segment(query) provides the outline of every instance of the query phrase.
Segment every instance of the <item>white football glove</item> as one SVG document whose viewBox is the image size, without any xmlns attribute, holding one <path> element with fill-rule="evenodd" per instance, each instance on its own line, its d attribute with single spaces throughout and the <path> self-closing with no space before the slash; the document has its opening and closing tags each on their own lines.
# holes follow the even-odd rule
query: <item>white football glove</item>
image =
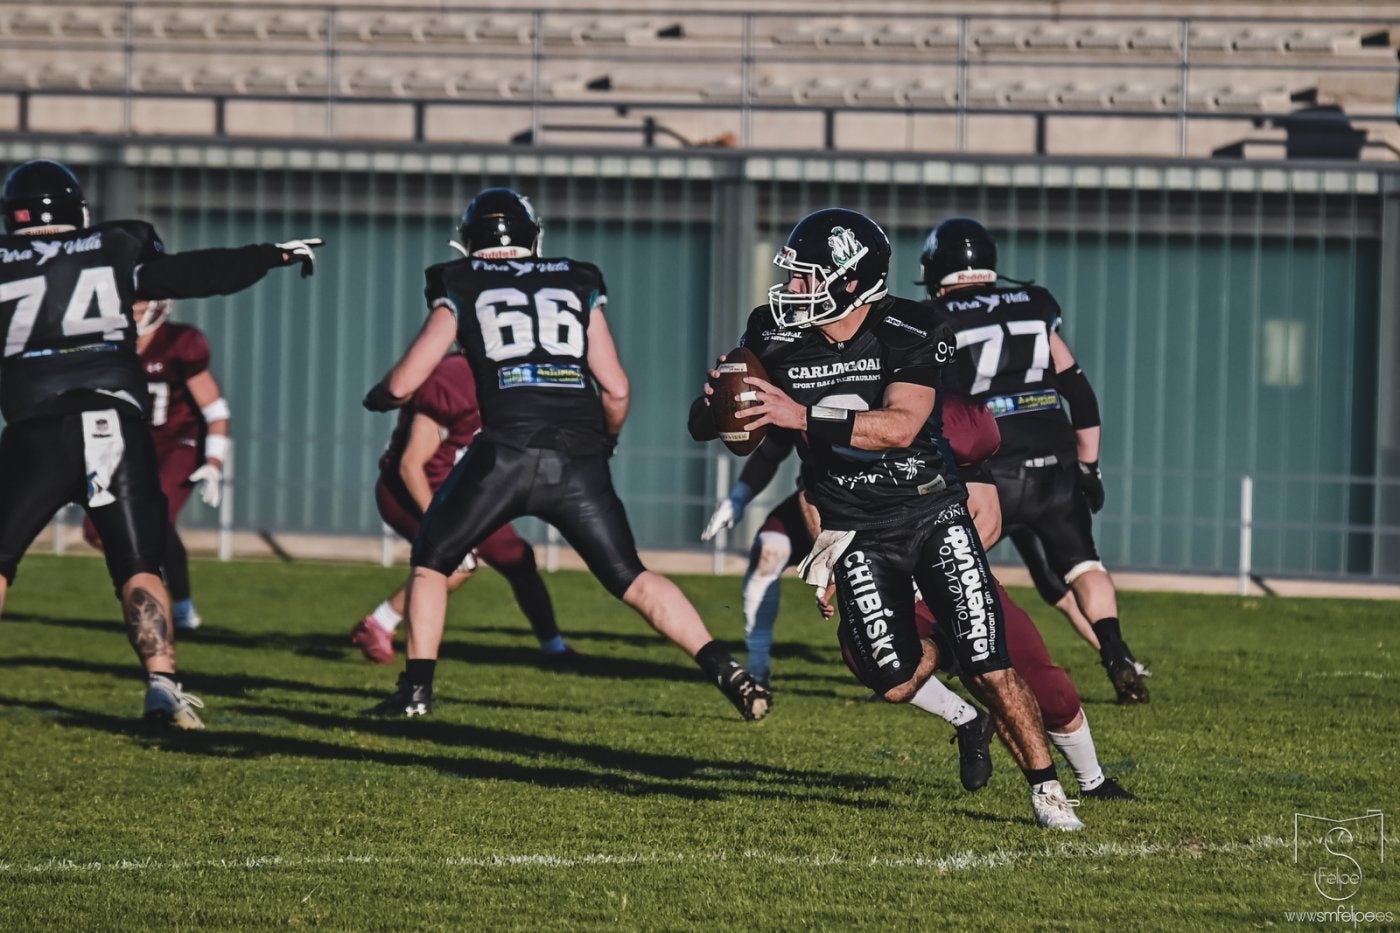
<svg viewBox="0 0 1400 933">
<path fill-rule="evenodd" d="M 315 255 L 313 248 L 321 246 L 324 242 L 323 238 L 310 237 L 273 244 L 276 248 L 281 249 L 289 255 L 283 263 L 288 266 L 297 261 L 301 261 L 301 278 L 307 278 L 314 274 Z"/>
<path fill-rule="evenodd" d="M 735 509 L 733 501 L 727 498 L 719 503 L 701 534 L 701 541 L 709 541 L 723 529 L 732 528 L 736 522 L 742 518 L 743 509 Z"/>
<path fill-rule="evenodd" d="M 201 484 L 199 490 L 202 501 L 211 508 L 218 508 L 222 500 L 223 474 L 221 468 L 211 463 L 206 463 L 189 476 L 189 482 Z"/>
</svg>

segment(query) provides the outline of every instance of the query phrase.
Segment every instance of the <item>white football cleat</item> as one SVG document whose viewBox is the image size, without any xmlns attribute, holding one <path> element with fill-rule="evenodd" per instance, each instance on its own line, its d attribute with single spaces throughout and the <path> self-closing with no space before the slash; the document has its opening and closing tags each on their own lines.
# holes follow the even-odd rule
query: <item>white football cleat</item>
<svg viewBox="0 0 1400 933">
<path fill-rule="evenodd" d="M 181 685 L 164 677 L 151 677 L 148 682 L 148 688 L 145 699 L 144 716 L 148 721 L 164 723 L 176 728 L 196 730 L 205 727 L 195 710 L 202 709 L 205 704 L 199 697 L 184 692 Z"/>
<path fill-rule="evenodd" d="M 1033 787 L 1031 796 L 1033 809 L 1039 826 L 1067 831 L 1078 831 L 1085 829 L 1085 824 L 1079 819 L 1074 810 L 1080 801 L 1067 798 L 1058 780 L 1050 780 Z"/>
</svg>

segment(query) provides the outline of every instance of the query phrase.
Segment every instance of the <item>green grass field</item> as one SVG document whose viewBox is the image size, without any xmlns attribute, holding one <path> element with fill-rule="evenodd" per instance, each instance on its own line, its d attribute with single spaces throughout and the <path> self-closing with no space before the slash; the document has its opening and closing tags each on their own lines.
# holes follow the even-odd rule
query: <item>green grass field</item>
<svg viewBox="0 0 1400 933">
<path fill-rule="evenodd" d="M 916 710 L 872 703 L 839 661 L 831 628 L 810 616 L 808 590 L 788 579 L 775 663 L 776 709 L 763 723 L 745 724 L 689 661 L 582 573 L 549 577 L 565 634 L 594 660 L 580 674 L 539 671 L 534 644 L 500 577 L 485 571 L 456 597 L 437 679 L 437 713 L 423 722 L 381 723 L 356 714 L 391 689 L 397 668 L 371 667 L 347 643 L 348 629 L 403 573 L 357 565 L 195 562 L 194 576 L 205 627 L 180 643 L 181 676 L 207 703 L 204 733 L 152 733 L 137 719 L 144 688 L 99 560 L 36 555 L 27 559 L 0 626 L 0 929 L 719 929 L 1159 929 L 1291 926 L 1285 910 L 1400 911 L 1399 847 L 1381 864 L 1366 844 L 1353 850 L 1365 876 L 1349 900 L 1332 904 L 1313 889 L 1317 866 L 1348 865 L 1312 846 L 1294 863 L 1294 813 L 1347 818 L 1375 809 L 1400 822 L 1397 665 L 1400 607 L 1393 603 L 1123 594 L 1124 631 L 1155 672 L 1150 706 L 1118 708 L 1094 654 L 1028 592 L 1016 591 L 1080 686 L 1105 768 L 1143 798 L 1138 804 L 1083 803 L 1084 833 L 1055 836 L 1032 825 L 1025 781 L 999 746 L 992 785 L 973 796 L 960 790 L 949 727 Z M 737 578 L 679 577 L 718 636 L 741 643 Z"/>
</svg>

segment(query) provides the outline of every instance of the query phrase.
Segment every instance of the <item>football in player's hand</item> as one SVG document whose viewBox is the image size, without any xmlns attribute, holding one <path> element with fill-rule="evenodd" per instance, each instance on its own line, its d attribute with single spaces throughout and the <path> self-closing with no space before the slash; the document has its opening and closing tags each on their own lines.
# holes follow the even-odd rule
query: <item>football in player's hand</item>
<svg viewBox="0 0 1400 933">
<path fill-rule="evenodd" d="M 709 399 L 709 411 L 720 438 L 732 453 L 744 457 L 756 450 L 766 431 L 766 425 L 751 431 L 745 427 L 747 421 L 753 420 L 753 416 L 743 417 L 743 409 L 757 402 L 755 387 L 744 382 L 745 377 L 756 377 L 768 381 L 766 371 L 756 355 L 746 348 L 740 347 L 729 352 L 715 368 L 720 374 L 709 381 L 714 393 Z"/>
</svg>

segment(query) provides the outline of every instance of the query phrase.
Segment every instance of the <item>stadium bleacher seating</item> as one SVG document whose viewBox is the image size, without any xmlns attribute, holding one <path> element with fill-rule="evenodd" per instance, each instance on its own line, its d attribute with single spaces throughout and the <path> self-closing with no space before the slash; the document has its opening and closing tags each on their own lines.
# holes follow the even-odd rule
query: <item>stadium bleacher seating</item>
<svg viewBox="0 0 1400 933">
<path fill-rule="evenodd" d="M 66 109 L 73 110 L 72 130 L 94 129 L 81 95 L 123 95 L 322 103 L 395 102 L 416 108 L 415 132 L 432 134 L 425 121 L 451 111 L 423 109 L 428 103 L 568 107 L 554 115 L 574 121 L 634 119 L 639 109 L 682 128 L 676 138 L 717 136 L 734 131 L 742 107 L 810 110 L 830 120 L 848 111 L 896 114 L 1014 112 L 1054 117 L 1102 114 L 1106 122 L 1085 144 L 1114 145 L 1114 114 L 1153 114 L 1196 122 L 1286 115 L 1299 94 L 1324 95 L 1330 103 L 1380 109 L 1395 90 L 1395 49 L 1400 30 L 1385 20 L 1183 17 L 1162 4 L 1118 18 L 1020 14 L 1014 16 L 829 12 L 835 3 L 818 0 L 813 15 L 798 17 L 692 7 L 602 10 L 594 5 L 473 9 L 362 2 L 329 6 L 292 2 L 273 7 L 214 2 L 161 5 L 133 2 L 0 2 L 0 43 L 6 47 L 0 94 L 41 96 L 45 127 L 62 126 Z M 518 136 L 520 116 L 477 122 L 484 143 Z M 784 130 L 783 144 L 817 146 L 832 138 L 797 141 Z M 209 132 L 202 116 L 191 121 L 190 133 Z M 773 145 L 757 134 L 740 144 Z"/>
</svg>

